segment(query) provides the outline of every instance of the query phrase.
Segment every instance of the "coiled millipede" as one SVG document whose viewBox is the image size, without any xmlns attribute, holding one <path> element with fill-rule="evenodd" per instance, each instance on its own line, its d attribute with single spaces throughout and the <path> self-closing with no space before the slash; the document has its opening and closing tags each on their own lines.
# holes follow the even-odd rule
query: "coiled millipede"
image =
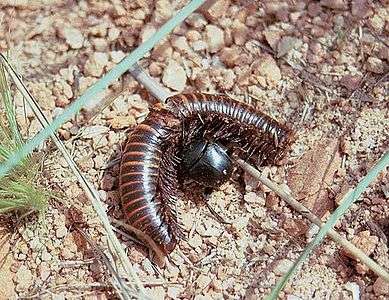
<svg viewBox="0 0 389 300">
<path fill-rule="evenodd" d="M 214 187 L 218 186 L 229 178 L 232 171 L 233 157 L 237 156 L 258 166 L 272 164 L 282 157 L 290 143 L 291 131 L 285 126 L 250 106 L 232 99 L 227 96 L 212 95 L 200 93 L 175 95 L 167 99 L 165 109 L 159 105 L 153 107 L 145 120 L 134 129 L 129 137 L 122 155 L 120 171 L 119 190 L 122 204 L 127 221 L 158 256 L 157 262 L 162 265 L 161 258 L 171 253 L 174 249 L 182 233 L 177 221 L 174 205 L 181 193 L 178 187 L 183 178 L 179 178 L 180 173 L 200 184 Z"/>
</svg>

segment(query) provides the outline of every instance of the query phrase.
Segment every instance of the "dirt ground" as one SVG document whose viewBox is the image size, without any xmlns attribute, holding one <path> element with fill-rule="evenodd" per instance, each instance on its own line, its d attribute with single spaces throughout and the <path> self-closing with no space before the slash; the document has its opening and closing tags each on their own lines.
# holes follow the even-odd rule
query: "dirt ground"
<svg viewBox="0 0 389 300">
<path fill-rule="evenodd" d="M 262 170 L 273 180 L 290 188 L 295 196 L 324 220 L 346 194 L 389 148 L 388 58 L 389 11 L 387 1 L 355 0 L 287 1 L 216 0 L 194 13 L 139 63 L 156 80 L 173 92 L 194 91 L 229 94 L 236 99 L 248 102 L 294 129 L 296 139 L 283 165 L 266 167 Z M 180 201 L 178 212 L 188 236 L 170 256 L 174 264 L 156 274 L 142 251 L 128 238 L 120 237 L 139 276 L 153 299 L 262 299 L 296 259 L 317 230 L 271 191 L 237 170 L 232 179 L 210 195 L 208 201 L 231 225 L 220 224 L 205 208 L 190 201 Z M 154 32 L 187 1 L 113 0 L 108 1 L 2 0 L 0 4 L 0 51 L 8 54 L 48 117 L 52 119 L 87 88 Z M 12 230 L 4 228 L 1 232 L 0 258 L 7 257 L 0 270 L 0 298 L 70 299 L 74 298 L 97 299 L 115 298 L 105 269 L 74 227 L 80 227 L 102 249 L 108 249 L 100 222 L 61 154 L 48 141 L 45 145 L 44 180 L 62 199 L 52 201 L 46 214 L 40 219 L 32 218 Z M 74 119 L 63 125 L 59 133 L 87 178 L 97 187 L 110 215 L 121 218 L 117 189 L 118 164 L 110 163 L 120 154 L 120 145 L 134 126 L 143 120 L 152 101 L 143 88 L 126 73 L 121 80 L 92 102 Z M 389 285 L 327 238 L 282 292 L 281 299 L 389 299 Z M 389 178 L 387 170 L 368 189 L 335 228 L 382 266 L 389 268 Z M 17 92 L 15 98 L 18 121 L 25 136 L 32 137 L 40 126 Z M 95 106 L 101 98 L 106 105 Z"/>
</svg>

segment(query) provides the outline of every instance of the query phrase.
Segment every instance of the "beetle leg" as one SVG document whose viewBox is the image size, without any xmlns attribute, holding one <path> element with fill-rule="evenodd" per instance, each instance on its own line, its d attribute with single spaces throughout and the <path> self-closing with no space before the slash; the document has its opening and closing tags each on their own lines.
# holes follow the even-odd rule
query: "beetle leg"
<svg viewBox="0 0 389 300">
<path fill-rule="evenodd" d="M 209 201 L 204 200 L 204 202 L 207 207 L 211 213 L 217 220 L 218 221 L 223 224 L 227 224 L 229 225 L 233 223 L 229 222 L 228 222 L 224 220 L 224 218 L 217 213 L 208 202 Z"/>
</svg>

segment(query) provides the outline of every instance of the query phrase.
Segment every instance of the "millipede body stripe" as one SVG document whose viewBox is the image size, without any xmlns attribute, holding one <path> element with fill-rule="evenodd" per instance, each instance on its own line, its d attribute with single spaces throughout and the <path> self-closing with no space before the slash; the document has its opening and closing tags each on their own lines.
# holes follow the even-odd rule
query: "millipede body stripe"
<svg viewBox="0 0 389 300">
<path fill-rule="evenodd" d="M 198 130 L 203 131 L 211 140 L 213 136 L 225 142 L 230 143 L 234 141 L 236 150 L 241 145 L 247 144 L 255 149 L 254 152 L 258 154 L 251 156 L 263 157 L 262 151 L 268 151 L 266 158 L 270 164 L 277 158 L 281 157 L 290 143 L 291 135 L 291 131 L 285 126 L 247 104 L 234 100 L 226 95 L 211 95 L 203 93 L 191 93 L 173 96 L 167 99 L 168 108 L 188 122 L 187 127 L 197 119 L 203 124 L 197 125 Z M 241 148 L 240 154 L 242 159 L 247 159 L 250 155 Z M 266 143 L 261 143 L 264 139 Z"/>
<path fill-rule="evenodd" d="M 170 211 L 170 199 L 163 199 L 160 189 L 161 183 L 165 182 L 169 185 L 173 181 L 169 178 L 175 174 L 169 174 L 167 179 L 162 170 L 161 164 L 166 160 L 165 149 L 171 146 L 172 141 L 169 140 L 180 124 L 179 120 L 166 110 L 160 110 L 151 110 L 145 121 L 136 127 L 128 138 L 121 161 L 119 183 L 119 191 L 122 203 L 123 210 L 129 224 L 141 231 L 152 239 L 164 253 L 170 252 L 174 247 L 176 243 L 176 237 L 171 225 L 167 221 L 167 217 L 164 213 Z"/>
</svg>

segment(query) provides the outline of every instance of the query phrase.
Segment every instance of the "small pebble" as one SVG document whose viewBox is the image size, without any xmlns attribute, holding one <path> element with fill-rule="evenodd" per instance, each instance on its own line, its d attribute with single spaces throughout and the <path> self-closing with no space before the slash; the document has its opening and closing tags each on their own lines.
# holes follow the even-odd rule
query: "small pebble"
<svg viewBox="0 0 389 300">
<path fill-rule="evenodd" d="M 200 274 L 198 278 L 197 278 L 195 282 L 198 288 L 198 290 L 203 290 L 212 282 L 212 278 L 208 275 L 202 274 Z"/>
<path fill-rule="evenodd" d="M 82 132 L 81 135 L 83 138 L 87 139 L 91 139 L 97 137 L 95 136 L 100 136 L 105 134 L 109 132 L 109 128 L 105 126 L 99 125 L 94 125 L 92 126 L 84 127 Z"/>
<path fill-rule="evenodd" d="M 378 74 L 382 74 L 384 71 L 384 64 L 382 60 L 378 58 L 374 57 L 369 57 L 367 61 L 366 68 L 369 71 Z"/>
<path fill-rule="evenodd" d="M 193 13 L 189 16 L 188 17 L 185 21 L 187 24 L 197 29 L 200 29 L 204 27 L 207 23 L 207 22 L 203 16 L 199 13 L 195 13 L 197 12 Z"/>
<path fill-rule="evenodd" d="M 32 284 L 33 280 L 33 275 L 31 271 L 25 265 L 21 265 L 17 271 L 16 274 L 15 282 L 18 284 L 18 289 L 21 290 L 26 290 Z"/>
<path fill-rule="evenodd" d="M 58 238 L 62 238 L 66 236 L 68 231 L 67 232 L 67 228 L 65 226 L 61 226 L 57 228 L 56 231 L 56 237 Z"/>
<path fill-rule="evenodd" d="M 215 53 L 219 51 L 224 45 L 224 33 L 222 29 L 214 25 L 207 25 L 205 29 L 205 32 L 204 39 L 207 45 L 207 48 L 210 53 Z"/>
<path fill-rule="evenodd" d="M 279 276 L 283 276 L 291 267 L 293 264 L 293 262 L 291 260 L 287 259 L 283 259 L 278 261 L 274 269 L 274 273 Z"/>
<path fill-rule="evenodd" d="M 109 65 L 108 64 L 109 58 L 107 53 L 99 52 L 95 52 L 89 58 L 86 62 L 84 67 L 84 71 L 85 75 L 90 76 L 99 77 L 103 74 L 105 66 Z"/>
<path fill-rule="evenodd" d="M 374 293 L 378 296 L 380 295 L 385 296 L 389 296 L 389 283 L 384 281 L 380 276 L 375 282 L 373 286 Z"/>
<path fill-rule="evenodd" d="M 78 49 L 82 48 L 84 42 L 84 38 L 80 30 L 77 29 L 72 27 L 67 27 L 63 29 L 62 33 L 64 37 L 67 44 L 73 49 Z"/>
<path fill-rule="evenodd" d="M 184 90 L 186 83 L 187 77 L 184 68 L 180 65 L 174 60 L 170 60 L 163 72 L 162 82 L 168 87 L 176 91 L 180 92 Z"/>
</svg>

